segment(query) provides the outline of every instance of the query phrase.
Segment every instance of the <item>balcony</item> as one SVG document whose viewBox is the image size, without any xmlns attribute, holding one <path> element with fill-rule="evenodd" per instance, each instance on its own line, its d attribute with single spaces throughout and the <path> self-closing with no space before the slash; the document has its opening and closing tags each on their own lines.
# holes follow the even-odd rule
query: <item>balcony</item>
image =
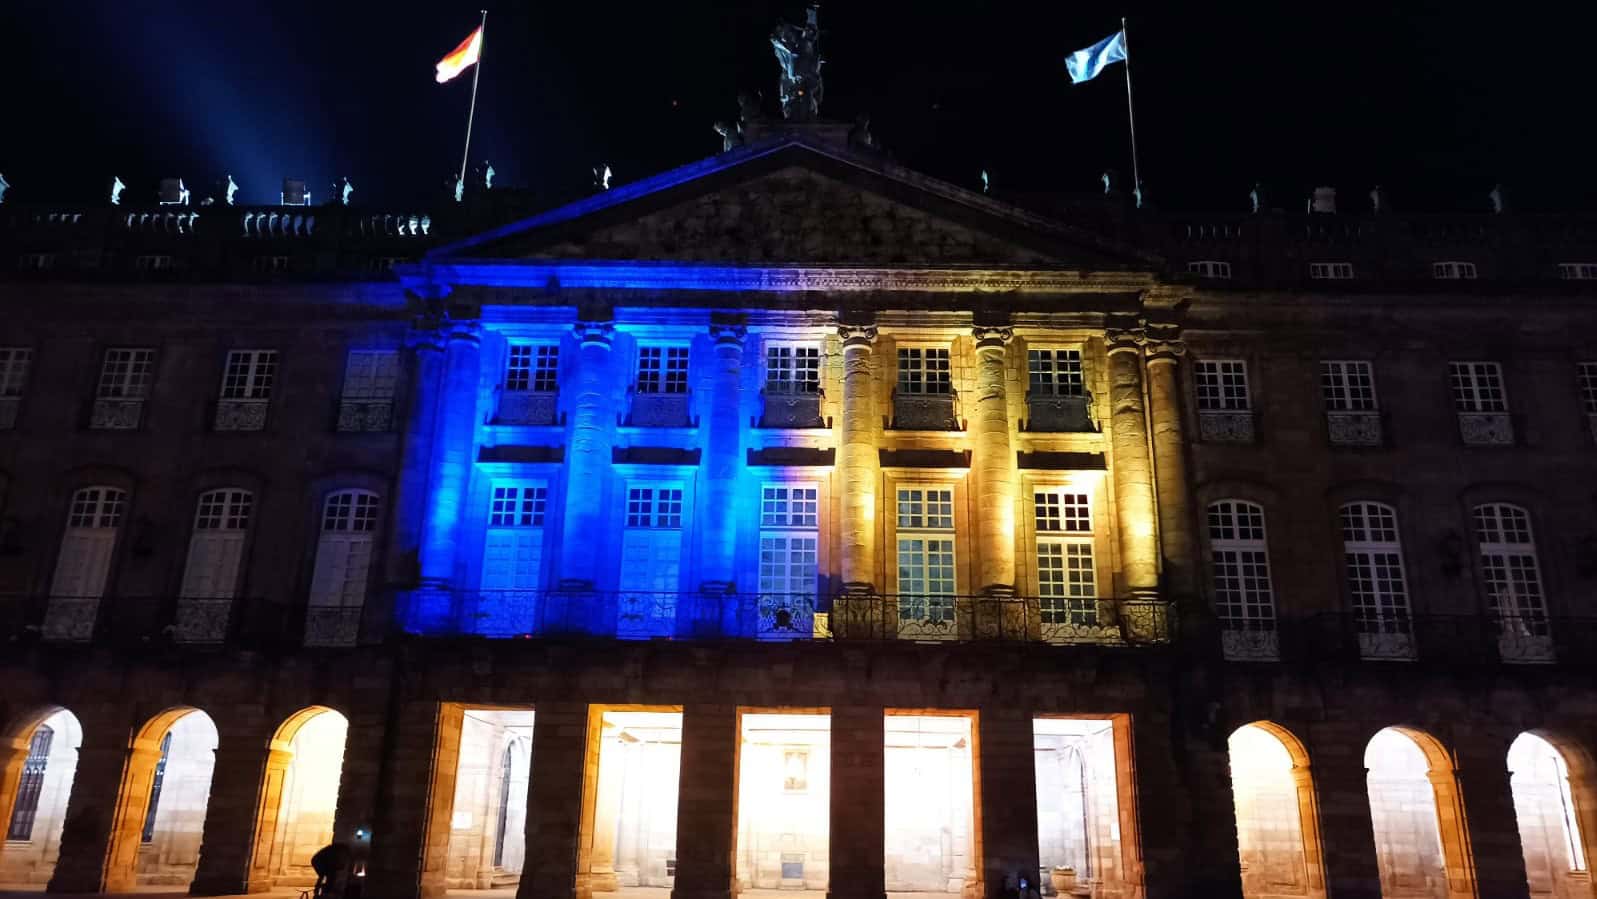
<svg viewBox="0 0 1597 899">
<path fill-rule="evenodd" d="M 557 407 L 558 393 L 551 391 L 513 391 L 508 390 L 500 392 L 494 423 L 504 425 L 544 426 L 557 424 Z"/>
<path fill-rule="evenodd" d="M 222 399 L 217 402 L 214 421 L 214 430 L 220 432 L 247 432 L 260 431 L 265 429 L 269 407 L 269 400 L 252 400 Z"/>
<path fill-rule="evenodd" d="M 1383 444 L 1383 429 L 1381 416 L 1378 411 L 1369 410 L 1365 411 L 1334 410 L 1326 412 L 1327 430 L 1331 445 L 1341 447 L 1377 447 Z"/>
<path fill-rule="evenodd" d="M 893 398 L 892 430 L 957 431 L 961 430 L 956 408 L 957 396 L 955 392 L 944 393 L 908 394 L 895 390 Z"/>
<path fill-rule="evenodd" d="M 774 391 L 768 387 L 761 393 L 762 405 L 759 427 L 767 429 L 801 429 L 822 428 L 826 426 L 821 414 L 821 402 L 823 394 L 819 391 L 801 392 Z"/>
<path fill-rule="evenodd" d="M 340 401 L 336 430 L 341 433 L 384 433 L 392 430 L 393 422 L 393 402 L 389 399 L 371 399 L 367 400 L 345 399 Z"/>
<path fill-rule="evenodd" d="M 1027 395 L 1028 413 L 1027 430 L 1034 432 L 1094 432 L 1099 429 L 1092 416 L 1092 403 L 1090 393 L 1076 396 L 1045 394 L 1030 391 Z"/>
<path fill-rule="evenodd" d="M 626 426 L 649 428 L 680 428 L 693 426 L 691 415 L 691 393 L 634 393 L 630 395 L 630 405 L 625 421 Z"/>
<path fill-rule="evenodd" d="M 1255 418 L 1252 410 L 1200 410 L 1198 414 L 1199 422 L 1199 437 L 1202 442 L 1212 443 L 1252 444 L 1255 440 Z"/>
<path fill-rule="evenodd" d="M 1511 446 L 1516 442 L 1511 414 L 1506 412 L 1457 412 L 1461 440 L 1468 446 Z"/>
<path fill-rule="evenodd" d="M 89 427 L 95 430 L 135 430 L 141 425 L 144 402 L 142 398 L 102 398 L 95 399 L 91 409 Z"/>
</svg>

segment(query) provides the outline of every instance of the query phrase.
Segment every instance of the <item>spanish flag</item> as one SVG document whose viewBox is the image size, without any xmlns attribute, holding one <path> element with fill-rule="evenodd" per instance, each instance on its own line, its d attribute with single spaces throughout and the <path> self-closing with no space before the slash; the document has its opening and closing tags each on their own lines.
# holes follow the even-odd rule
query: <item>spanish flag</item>
<svg viewBox="0 0 1597 899">
<path fill-rule="evenodd" d="M 436 63 L 436 71 L 435 80 L 440 84 L 451 80 L 479 61 L 483 37 L 484 28 L 480 26 L 452 51 Z"/>
</svg>

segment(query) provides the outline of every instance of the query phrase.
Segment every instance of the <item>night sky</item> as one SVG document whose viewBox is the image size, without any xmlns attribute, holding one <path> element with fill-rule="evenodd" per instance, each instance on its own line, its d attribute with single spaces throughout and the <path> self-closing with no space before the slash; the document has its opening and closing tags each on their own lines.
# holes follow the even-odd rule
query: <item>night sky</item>
<svg viewBox="0 0 1597 899">
<path fill-rule="evenodd" d="M 1061 57 L 1112 33 L 1123 10 L 1129 17 L 1143 174 L 1155 203 L 1172 208 L 1239 211 L 1255 178 L 1266 182 L 1272 204 L 1296 211 L 1314 184 L 1335 184 L 1356 208 L 1379 182 L 1398 211 L 1483 209 L 1485 192 L 1502 180 L 1511 206 L 1520 210 L 1597 208 L 1592 46 L 1597 4 L 1532 5 L 1422 0 L 1369 7 L 1346 3 L 1136 3 L 834 2 L 821 6 L 828 119 L 872 112 L 877 135 L 901 163 L 975 188 L 985 167 L 998 188 L 1091 192 L 1106 166 L 1129 176 L 1124 81 L 1119 65 L 1089 85 L 1071 86 Z M 338 176 L 349 175 L 366 203 L 406 203 L 430 198 L 459 163 L 471 78 L 435 85 L 432 64 L 476 27 L 478 3 L 272 0 L 8 0 L 0 6 L 0 97 L 4 102 L 0 170 L 14 186 L 8 200 L 97 200 L 112 173 L 141 201 L 161 176 L 184 176 L 196 196 L 231 170 L 246 202 L 274 202 L 283 175 L 303 176 L 319 195 Z M 621 183 L 717 152 L 713 120 L 734 117 L 738 89 L 763 90 L 767 110 L 776 115 L 776 65 L 766 37 L 778 17 L 802 21 L 802 0 L 636 4 L 597 0 L 520 3 L 491 2 L 472 159 L 490 158 L 501 182 L 557 199 L 585 190 L 594 164 L 609 163 Z"/>
</svg>

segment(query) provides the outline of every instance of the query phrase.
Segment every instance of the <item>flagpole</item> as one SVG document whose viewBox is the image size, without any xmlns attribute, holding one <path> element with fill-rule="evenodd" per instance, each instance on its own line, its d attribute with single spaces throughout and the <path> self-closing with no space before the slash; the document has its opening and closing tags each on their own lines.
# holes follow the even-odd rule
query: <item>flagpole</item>
<svg viewBox="0 0 1597 899">
<path fill-rule="evenodd" d="M 1126 55 L 1125 66 L 1128 103 L 1128 114 L 1130 129 L 1130 137 L 1133 167 L 1133 191 L 1140 191 L 1141 184 L 1136 143 L 1134 108 L 1132 98 L 1131 65 L 1130 60 L 1129 39 L 1126 26 L 1126 18 L 1122 16 L 1122 41 Z"/>
<path fill-rule="evenodd" d="M 486 39 L 486 12 L 484 8 L 482 15 L 479 40 L 478 57 L 474 67 L 473 89 L 468 116 L 468 124 L 465 141 L 465 146 L 459 178 L 464 183 L 469 156 L 469 151 L 479 79 L 482 66 L 482 53 Z"/>
</svg>

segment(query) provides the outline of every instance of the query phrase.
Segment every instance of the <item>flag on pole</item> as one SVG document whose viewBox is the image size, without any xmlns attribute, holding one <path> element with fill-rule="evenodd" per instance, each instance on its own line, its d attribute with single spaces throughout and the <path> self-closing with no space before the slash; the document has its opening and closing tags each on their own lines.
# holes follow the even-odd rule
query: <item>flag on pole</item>
<svg viewBox="0 0 1597 899">
<path fill-rule="evenodd" d="M 439 83 L 444 83 L 454 78 L 479 61 L 483 36 L 483 27 L 480 26 L 452 51 L 436 63 L 436 71 L 435 80 Z"/>
<path fill-rule="evenodd" d="M 1065 63 L 1067 71 L 1074 83 L 1081 83 L 1093 79 L 1112 63 L 1126 60 L 1127 56 L 1124 29 L 1087 48 L 1077 51 L 1066 57 Z"/>
</svg>

